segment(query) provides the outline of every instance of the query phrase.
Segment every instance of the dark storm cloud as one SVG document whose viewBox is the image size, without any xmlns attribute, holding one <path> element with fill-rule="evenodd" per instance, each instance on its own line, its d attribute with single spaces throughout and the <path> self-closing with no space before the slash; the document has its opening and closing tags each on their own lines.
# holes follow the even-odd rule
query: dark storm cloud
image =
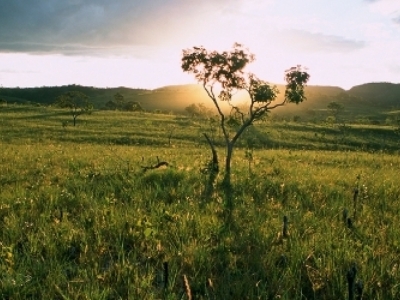
<svg viewBox="0 0 400 300">
<path fill-rule="evenodd" d="M 339 52 L 343 53 L 361 49 L 367 46 L 365 42 L 357 40 L 349 39 L 340 36 L 321 34 L 323 33 L 313 33 L 305 31 L 299 30 L 288 30 L 283 32 L 279 39 L 283 43 L 287 45 L 287 46 L 295 49 L 316 52 Z"/>
<path fill-rule="evenodd" d="M 10 1 L 0 0 L 0 52 L 56 53 L 70 54 L 101 53 L 129 46 L 137 46 L 156 45 L 161 43 L 165 33 L 184 28 L 186 24 L 180 23 L 180 16 L 182 21 L 186 20 L 200 8 L 204 8 L 207 4 L 211 5 L 213 1 L 207 0 L 200 3 L 190 0 L 154 0 L 150 1 L 136 0 L 120 0 L 116 1 L 104 0 L 39 0 L 35 1 L 29 0 L 14 0 Z"/>
</svg>

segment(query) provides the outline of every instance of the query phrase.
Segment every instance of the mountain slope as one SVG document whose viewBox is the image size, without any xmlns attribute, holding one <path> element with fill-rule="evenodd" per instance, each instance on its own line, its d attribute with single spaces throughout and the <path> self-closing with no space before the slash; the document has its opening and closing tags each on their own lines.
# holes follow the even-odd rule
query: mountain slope
<svg viewBox="0 0 400 300">
<path fill-rule="evenodd" d="M 348 94 L 355 96 L 363 100 L 367 103 L 379 107 L 383 106 L 386 107 L 391 106 L 396 107 L 400 107 L 400 84 L 389 83 L 383 82 L 385 83 L 369 83 L 352 87 L 348 92 Z"/>
</svg>

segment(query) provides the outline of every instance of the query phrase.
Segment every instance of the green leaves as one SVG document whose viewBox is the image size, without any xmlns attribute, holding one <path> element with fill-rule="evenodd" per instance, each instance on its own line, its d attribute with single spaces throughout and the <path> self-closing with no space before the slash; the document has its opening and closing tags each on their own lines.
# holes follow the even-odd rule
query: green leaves
<svg viewBox="0 0 400 300">
<path fill-rule="evenodd" d="M 244 70 L 248 63 L 253 62 L 256 57 L 241 45 L 236 43 L 233 47 L 233 51 L 227 52 L 208 51 L 202 46 L 184 50 L 183 49 L 182 66 L 183 71 L 194 74 L 196 79 L 204 85 L 213 85 L 218 82 L 223 89 L 219 94 L 218 98 L 223 101 L 231 101 L 232 90 L 236 90 L 244 89 L 248 91 L 253 103 L 269 103 L 273 101 L 277 98 L 278 90 L 275 85 L 271 85 L 266 82 L 259 79 L 253 74 L 246 74 Z M 285 91 L 285 102 L 300 103 L 306 99 L 304 91 L 304 87 L 308 81 L 310 76 L 300 64 L 285 71 L 286 90 Z"/>
<path fill-rule="evenodd" d="M 302 102 L 306 99 L 304 91 L 304 88 L 309 79 L 310 76 L 304 69 L 300 64 L 295 67 L 293 67 L 285 71 L 285 81 L 287 82 L 286 86 L 285 95 L 285 100 L 288 102 L 297 104 Z"/>
<path fill-rule="evenodd" d="M 88 108 L 92 107 L 92 104 L 88 102 L 89 97 L 83 93 L 78 91 L 71 91 L 59 96 L 56 100 L 56 102 L 60 107 L 65 108 L 71 108 L 88 107 Z"/>
<path fill-rule="evenodd" d="M 275 100 L 279 92 L 276 86 L 274 85 L 272 86 L 266 82 L 259 79 L 254 75 L 250 73 L 249 78 L 250 78 L 249 85 L 249 92 L 254 102 L 270 102 Z"/>
<path fill-rule="evenodd" d="M 181 68 L 186 72 L 195 74 L 196 79 L 204 84 L 212 83 L 216 82 L 220 83 L 223 88 L 243 88 L 245 83 L 245 79 L 243 75 L 243 70 L 249 62 L 254 61 L 254 55 L 249 53 L 247 49 L 244 49 L 242 45 L 238 44 L 234 44 L 233 50 L 230 52 L 225 51 L 221 53 L 214 51 L 208 51 L 202 46 L 189 49 L 183 50 L 182 63 Z"/>
</svg>

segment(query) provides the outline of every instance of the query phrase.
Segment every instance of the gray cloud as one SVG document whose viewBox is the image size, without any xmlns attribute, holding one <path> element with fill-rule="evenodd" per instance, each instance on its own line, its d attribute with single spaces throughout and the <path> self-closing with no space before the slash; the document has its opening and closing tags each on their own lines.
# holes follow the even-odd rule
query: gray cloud
<svg viewBox="0 0 400 300">
<path fill-rule="evenodd" d="M 116 1 L 102 0 L 70 0 L 66 1 L 52 0 L 13 0 L 0 3 L 0 52 L 56 53 L 69 54 L 116 53 L 126 47 L 143 46 L 155 46 L 163 43 L 167 43 L 168 33 L 172 32 L 184 34 L 189 34 L 187 26 L 192 22 L 202 22 L 194 16 L 200 12 L 233 2 L 228 0 L 220 1 L 217 5 L 211 0 L 200 1 L 188 0 L 154 0 L 150 1 L 136 0 L 120 0 Z"/>
<path fill-rule="evenodd" d="M 191 43 L 200 36 L 204 36 L 208 32 L 211 39 L 230 24 L 219 24 L 218 20 L 223 11 L 225 16 L 236 5 L 243 4 L 243 0 L 204 0 L 200 1 L 190 0 L 120 0 L 116 1 L 104 0 L 70 0 L 66 1 L 54 0 L 13 0 L 11 1 L 1 1 L 0 8 L 0 52 L 49 53 L 59 53 L 67 55 L 84 55 L 129 54 L 141 57 L 150 55 L 158 47 L 185 42 Z M 277 41 L 300 50 L 314 51 L 347 52 L 359 49 L 366 46 L 364 42 L 331 35 L 317 34 L 299 30 L 285 30 L 282 35 L 277 36 Z M 215 22 L 208 22 L 212 16 Z M 369 2 L 380 0 L 364 0 Z"/>
<path fill-rule="evenodd" d="M 395 18 L 393 18 L 393 22 L 395 22 L 395 23 L 400 25 L 400 15 Z"/>
<path fill-rule="evenodd" d="M 118 5 L 114 4 L 108 4 L 104 1 L 44 1 L 46 0 L 38 1 L 33 6 L 29 1 L 21 0 L 15 0 L 4 3 L 0 12 L 0 48 L 4 51 L 33 52 L 56 52 L 67 53 L 82 50 L 87 47 L 93 47 L 116 43 L 118 38 L 114 37 L 114 41 L 109 39 L 110 31 L 116 28 L 116 24 L 113 24 L 118 10 Z M 132 6 L 123 11 L 134 11 Z M 124 14 L 119 18 L 125 18 Z M 82 48 L 80 45 L 86 45 Z"/>
<path fill-rule="evenodd" d="M 353 40 L 338 36 L 332 35 L 328 35 L 320 33 L 313 33 L 301 30 L 286 30 L 277 38 L 280 42 L 285 44 L 289 47 L 296 49 L 305 51 L 320 52 L 349 52 L 361 49 L 368 45 L 363 41 Z"/>
</svg>

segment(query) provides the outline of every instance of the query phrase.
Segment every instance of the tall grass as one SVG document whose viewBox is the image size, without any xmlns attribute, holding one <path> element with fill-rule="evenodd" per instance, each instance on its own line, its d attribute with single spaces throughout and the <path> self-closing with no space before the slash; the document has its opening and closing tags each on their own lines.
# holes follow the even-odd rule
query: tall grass
<svg viewBox="0 0 400 300">
<path fill-rule="evenodd" d="M 354 264 L 357 268 L 357 280 L 363 280 L 363 299 L 400 299 L 400 232 L 395 223 L 400 213 L 398 175 L 400 157 L 393 153 L 397 141 L 393 139 L 381 147 L 357 147 L 361 143 L 369 144 L 357 132 L 344 143 L 337 143 L 338 150 L 324 150 L 326 141 L 314 136 L 309 125 L 293 124 L 285 130 L 284 124 L 270 124 L 256 134 L 249 132 L 247 138 L 253 142 L 252 161 L 248 161 L 248 145 L 245 138 L 234 154 L 233 179 L 235 194 L 235 208 L 231 223 L 224 223 L 222 199 L 217 185 L 215 194 L 207 200 L 202 197 L 208 178 L 200 172 L 211 157 L 205 141 L 201 141 L 200 131 L 206 128 L 200 121 L 178 119 L 174 116 L 99 112 L 79 119 L 76 128 L 62 126 L 61 121 L 70 117 L 57 110 L 42 108 L 25 109 L 18 107 L 1 111 L 0 204 L 0 295 L 5 299 L 348 299 L 346 274 Z M 343 209 L 353 216 L 353 194 L 356 187 L 359 191 L 356 216 L 350 229 L 343 219 Z M 169 167 L 144 171 L 143 166 L 155 165 L 157 158 L 169 162 Z M 380 129 L 390 133 L 389 128 L 377 128 L 369 132 L 375 139 L 380 140 Z M 168 123 L 176 126 L 170 145 Z M 282 232 L 284 215 L 288 221 L 287 233 Z M 274 134 L 280 134 L 284 139 L 274 138 Z M 270 139 L 264 146 L 261 138 Z"/>
</svg>

